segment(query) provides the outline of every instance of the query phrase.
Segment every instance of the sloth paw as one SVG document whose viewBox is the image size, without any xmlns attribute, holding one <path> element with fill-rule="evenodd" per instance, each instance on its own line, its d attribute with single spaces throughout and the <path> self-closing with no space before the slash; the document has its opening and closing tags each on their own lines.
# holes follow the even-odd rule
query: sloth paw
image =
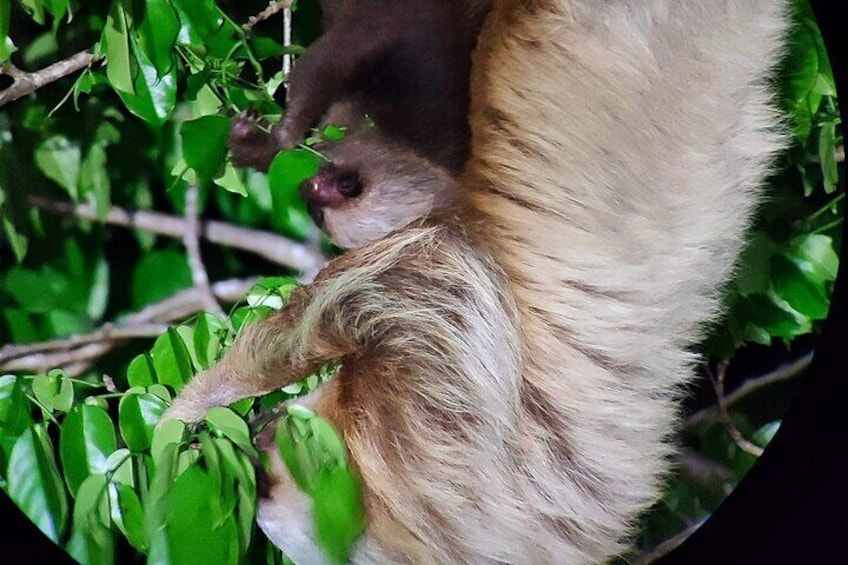
<svg viewBox="0 0 848 565">
<path fill-rule="evenodd" d="M 230 150 L 233 164 L 242 167 L 252 167 L 262 171 L 267 170 L 278 150 L 278 143 L 273 135 L 265 131 L 257 120 L 256 112 L 245 111 L 238 114 L 233 120 L 228 139 L 228 146 Z"/>
</svg>

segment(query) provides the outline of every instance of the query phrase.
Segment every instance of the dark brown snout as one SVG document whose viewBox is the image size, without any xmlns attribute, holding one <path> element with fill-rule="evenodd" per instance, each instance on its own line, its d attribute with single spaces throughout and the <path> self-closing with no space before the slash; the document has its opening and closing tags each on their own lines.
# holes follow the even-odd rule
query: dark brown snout
<svg viewBox="0 0 848 565">
<path fill-rule="evenodd" d="M 300 188 L 301 195 L 306 202 L 308 211 L 317 225 L 321 226 L 323 222 L 323 209 L 339 207 L 350 199 L 360 196 L 362 192 L 362 183 L 357 172 L 345 171 L 331 165 L 321 169 L 317 174 L 303 182 Z"/>
</svg>

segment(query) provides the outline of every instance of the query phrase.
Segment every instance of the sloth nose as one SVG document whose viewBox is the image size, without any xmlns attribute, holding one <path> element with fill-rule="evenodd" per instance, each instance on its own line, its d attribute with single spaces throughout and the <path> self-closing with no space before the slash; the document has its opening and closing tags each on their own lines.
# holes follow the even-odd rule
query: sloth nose
<svg viewBox="0 0 848 565">
<path fill-rule="evenodd" d="M 345 199 L 344 195 L 338 190 L 336 176 L 333 171 L 321 171 L 305 181 L 301 186 L 300 191 L 302 196 L 308 204 L 312 204 L 319 207 L 335 207 L 344 203 Z"/>
<path fill-rule="evenodd" d="M 343 204 L 347 199 L 359 196 L 362 192 L 362 184 L 356 172 L 343 172 L 334 167 L 327 167 L 305 181 L 299 189 L 306 202 L 321 207 L 337 207 Z"/>
</svg>

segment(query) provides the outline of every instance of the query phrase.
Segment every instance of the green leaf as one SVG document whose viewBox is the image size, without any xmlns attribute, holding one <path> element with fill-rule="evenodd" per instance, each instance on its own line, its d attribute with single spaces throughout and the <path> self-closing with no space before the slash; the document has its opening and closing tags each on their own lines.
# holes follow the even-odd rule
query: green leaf
<svg viewBox="0 0 848 565">
<path fill-rule="evenodd" d="M 168 0 L 145 0 L 144 13 L 140 24 L 133 29 L 138 35 L 138 44 L 148 59 L 156 69 L 159 77 L 163 77 L 173 68 L 174 44 L 180 29 L 180 23 L 176 12 Z"/>
<path fill-rule="evenodd" d="M 23 310 L 16 308 L 7 308 L 1 311 L 11 335 L 13 342 L 23 343 L 37 341 L 42 337 L 41 333 L 36 327 L 28 313 Z"/>
<path fill-rule="evenodd" d="M 779 429 L 782 421 L 777 420 L 764 425 L 754 432 L 751 437 L 754 442 L 761 447 L 765 448 L 771 441 Z"/>
<path fill-rule="evenodd" d="M 148 540 L 145 528 L 145 518 L 141 503 L 135 491 L 125 484 L 110 483 L 108 488 L 112 521 L 132 546 L 140 552 L 146 553 L 148 546 Z"/>
<path fill-rule="evenodd" d="M 251 288 L 246 297 L 247 304 L 253 307 L 266 306 L 278 310 L 287 302 L 292 292 L 299 286 L 296 279 L 292 277 L 267 277 L 260 280 Z"/>
<path fill-rule="evenodd" d="M 298 487 L 313 499 L 313 509 L 317 535 L 322 548 L 336 561 L 344 562 L 348 560 L 350 550 L 354 542 L 365 530 L 365 512 L 360 483 L 347 466 L 347 454 L 341 437 L 332 425 L 309 409 L 300 405 L 294 404 L 287 407 L 287 417 L 281 420 L 276 430 L 276 442 L 282 458 Z"/>
<path fill-rule="evenodd" d="M 275 312 L 275 309 L 265 306 L 260 306 L 256 307 L 241 307 L 236 309 L 231 316 L 232 323 L 237 333 L 247 326 L 260 321 L 266 318 Z"/>
<path fill-rule="evenodd" d="M 822 319 L 827 316 L 828 306 L 828 300 L 821 281 L 805 273 L 790 259 L 783 255 L 775 255 L 771 261 L 772 282 L 775 292 L 789 304 L 793 309 L 806 316 L 813 319 Z"/>
<path fill-rule="evenodd" d="M 63 372 L 59 370 L 53 370 L 44 375 L 38 375 L 32 378 L 32 389 L 37 400 L 49 411 L 69 411 L 73 403 L 74 394 L 72 381 L 66 378 Z"/>
<path fill-rule="evenodd" d="M 832 121 L 822 124 L 819 134 L 819 141 L 818 148 L 825 192 L 829 194 L 835 191 L 838 183 L 838 172 L 836 154 L 836 123 Z"/>
<path fill-rule="evenodd" d="M 154 430 L 167 406 L 166 402 L 155 394 L 145 393 L 143 394 L 127 394 L 121 400 L 119 406 L 119 426 L 121 435 L 128 448 L 135 452 L 139 452 L 147 449 L 151 446 Z"/>
<path fill-rule="evenodd" d="M 229 56 L 234 49 L 240 31 L 230 20 L 226 18 L 213 0 L 172 0 L 173 5 L 179 13 L 182 26 L 178 39 L 179 44 L 187 45 L 212 59 L 223 59 Z"/>
<path fill-rule="evenodd" d="M 195 370 L 200 370 L 200 367 L 194 347 L 194 341 L 195 327 L 188 325 L 181 325 L 174 328 L 185 345 L 192 365 Z"/>
<path fill-rule="evenodd" d="M 32 423 L 32 419 L 29 402 L 25 395 L 22 381 L 13 375 L 2 375 L 0 379 L 0 470 L 5 470 L 9 455 L 18 438 Z"/>
<path fill-rule="evenodd" d="M 348 561 L 353 544 L 366 528 L 365 510 L 360 483 L 348 469 L 343 467 L 336 467 L 320 471 L 315 483 L 315 488 L 313 496 L 313 508 L 317 538 L 321 548 L 336 561 L 344 563 Z"/>
<path fill-rule="evenodd" d="M 287 53 L 286 47 L 274 40 L 268 37 L 256 36 L 251 39 L 251 43 L 255 56 L 260 60 L 281 56 Z"/>
<path fill-rule="evenodd" d="M 44 5 L 56 21 L 54 23 L 54 31 L 58 21 L 68 12 L 69 4 L 69 0 L 45 0 Z"/>
<path fill-rule="evenodd" d="M 114 451 L 107 459 L 105 465 L 105 473 L 110 476 L 110 481 L 126 485 L 131 487 L 135 485 L 134 468 L 133 461 L 130 450 L 125 448 L 121 448 Z"/>
<path fill-rule="evenodd" d="M 47 537 L 57 543 L 67 524 L 68 508 L 65 489 L 53 455 L 53 448 L 42 425 L 35 425 L 19 436 L 12 450 L 7 471 L 7 493 L 16 504 L 36 525 Z"/>
<path fill-rule="evenodd" d="M 269 170 L 268 177 L 271 191 L 273 210 L 272 224 L 277 228 L 294 237 L 304 238 L 312 228 L 312 224 L 306 209 L 306 205 L 299 193 L 299 187 L 303 182 L 317 173 L 319 164 L 317 155 L 302 149 L 281 151 L 273 161 Z"/>
<path fill-rule="evenodd" d="M 129 111 L 155 127 L 161 127 L 170 115 L 176 104 L 176 75 L 174 67 L 161 78 L 157 73 L 156 67 L 152 65 L 139 47 L 133 44 L 133 51 L 139 70 L 134 79 L 134 92 L 117 91 L 120 97 Z"/>
<path fill-rule="evenodd" d="M 98 406 L 90 405 L 80 405 L 73 408 L 62 423 L 59 442 L 60 458 L 68 488 L 72 496 L 76 496 L 77 490 L 85 479 L 92 475 L 105 473 L 107 469 L 107 459 L 117 448 L 117 441 L 113 424 L 107 412 Z"/>
<path fill-rule="evenodd" d="M 236 483 L 236 492 L 237 496 L 235 509 L 237 516 L 236 520 L 239 530 L 240 549 L 243 554 L 246 550 L 252 538 L 256 511 L 256 479 L 254 467 L 245 455 L 235 450 L 232 443 L 225 439 L 213 438 L 213 442 L 219 453 L 222 467 L 226 467 L 229 474 L 233 476 Z"/>
<path fill-rule="evenodd" d="M 813 91 L 819 71 L 819 60 L 816 45 L 816 38 L 817 30 L 814 23 L 810 24 L 810 20 L 802 17 L 800 22 L 793 27 L 788 40 L 789 52 L 786 62 L 786 75 L 782 83 L 787 108 L 789 108 L 794 119 L 796 136 L 803 142 L 808 136 L 812 127 L 812 117 L 818 106 L 821 96 Z"/>
<path fill-rule="evenodd" d="M 42 0 L 19 0 L 19 3 L 37 24 L 42 25 L 45 23 L 44 10 L 44 6 Z"/>
<path fill-rule="evenodd" d="M 8 61 L 12 54 L 18 51 L 18 50 L 11 38 L 7 36 L 0 43 L 0 63 Z"/>
<path fill-rule="evenodd" d="M 89 326 L 89 321 L 85 317 L 73 312 L 57 309 L 47 313 L 44 326 L 50 335 L 54 335 L 58 336 L 65 335 L 71 335 L 84 332 Z"/>
<path fill-rule="evenodd" d="M 205 420 L 209 425 L 211 431 L 229 439 L 247 453 L 255 453 L 249 430 L 246 422 L 231 410 L 227 408 L 218 406 L 210 409 L 206 415 Z"/>
<path fill-rule="evenodd" d="M 0 0 L 0 62 L 7 61 L 12 52 L 8 48 L 7 41 L 10 26 L 11 8 L 11 0 Z"/>
<path fill-rule="evenodd" d="M 155 369 L 153 365 L 152 360 L 148 354 L 144 353 L 135 357 L 130 363 L 127 370 L 127 379 L 130 386 L 135 387 L 140 386 L 145 387 L 158 382 Z"/>
<path fill-rule="evenodd" d="M 148 392 L 155 395 L 169 403 L 171 402 L 172 396 L 169 391 L 165 386 L 158 384 L 153 384 L 148 387 Z"/>
<path fill-rule="evenodd" d="M 226 117 L 210 115 L 183 123 L 180 129 L 182 144 L 183 156 L 187 165 L 195 171 L 200 182 L 206 184 L 214 177 L 218 175 L 218 171 L 223 168 L 225 158 L 227 150 L 227 142 L 230 126 L 230 121 Z"/>
<path fill-rule="evenodd" d="M 85 197 L 93 204 L 98 217 L 104 219 L 111 206 L 111 188 L 107 168 L 105 148 L 100 144 L 95 144 L 89 150 L 80 168 L 80 196 Z"/>
<path fill-rule="evenodd" d="M 242 178 L 243 171 L 237 170 L 231 163 L 225 163 L 224 172 L 222 176 L 214 180 L 214 184 L 223 188 L 229 192 L 237 194 L 241 196 L 248 196 L 248 190 Z"/>
<path fill-rule="evenodd" d="M 152 542 L 152 537 L 164 527 L 167 511 L 167 498 L 173 482 L 177 469 L 180 442 L 185 435 L 185 426 L 179 421 L 170 421 L 164 423 L 156 428 L 151 448 L 151 463 L 148 467 L 151 473 L 150 487 L 144 501 L 145 528 L 146 538 Z"/>
<path fill-rule="evenodd" d="M 66 546 L 69 554 L 81 563 L 94 563 L 107 565 L 114 562 L 115 552 L 114 538 L 110 529 L 111 524 L 107 491 L 107 481 L 105 475 L 92 475 L 81 484 L 73 513 L 73 528 L 71 538 Z"/>
<path fill-rule="evenodd" d="M 54 181 L 66 191 L 73 200 L 77 200 L 79 196 L 78 188 L 80 175 L 81 159 L 81 152 L 77 142 L 68 140 L 65 136 L 56 135 L 47 139 L 35 149 L 34 157 L 36 165 L 47 177 Z"/>
<path fill-rule="evenodd" d="M 191 378 L 193 374 L 190 357 L 185 344 L 175 328 L 168 328 L 167 332 L 159 337 L 151 350 L 151 354 L 159 383 L 168 385 L 178 392 Z"/>
<path fill-rule="evenodd" d="M 227 332 L 227 326 L 221 319 L 212 314 L 203 312 L 199 315 L 195 328 L 193 339 L 194 339 L 194 346 L 200 370 L 205 370 L 214 364 L 218 359 L 222 350 L 222 338 L 226 336 Z"/>
<path fill-rule="evenodd" d="M 27 254 L 29 239 L 22 233 L 18 229 L 9 218 L 4 216 L 0 220 L 2 223 L 3 235 L 5 235 L 5 240 L 10 246 L 15 256 L 16 261 L 21 262 Z"/>
<path fill-rule="evenodd" d="M 761 231 L 755 231 L 751 235 L 739 260 L 739 270 L 736 276 L 736 285 L 741 294 L 746 295 L 766 292 L 770 286 L 770 274 L 769 261 L 772 255 L 780 250 L 780 246 L 765 233 Z"/>
<path fill-rule="evenodd" d="M 101 39 L 101 46 L 107 59 L 106 74 L 110 84 L 119 92 L 135 93 L 135 84 L 134 77 L 138 72 L 136 64 L 131 55 L 130 37 L 128 31 L 131 25 L 131 6 L 132 0 L 113 0 L 106 22 Z"/>
<path fill-rule="evenodd" d="M 102 318 L 107 308 L 109 296 L 109 264 L 102 255 L 96 258 L 96 262 L 92 271 L 90 289 L 86 306 L 86 313 L 91 320 L 98 320 Z"/>
<path fill-rule="evenodd" d="M 184 253 L 176 251 L 165 250 L 167 251 L 153 251 L 141 258 L 135 268 L 132 279 L 131 288 L 133 307 L 139 309 L 144 306 L 171 296 L 178 291 L 191 286 L 192 282 L 190 269 Z"/>
<path fill-rule="evenodd" d="M 832 281 L 836 279 L 840 259 L 834 249 L 833 239 L 829 236 L 821 234 L 806 234 L 793 239 L 790 243 L 786 255 L 809 276 L 813 276 L 825 281 Z"/>
<path fill-rule="evenodd" d="M 55 279 L 51 280 L 45 277 L 43 273 L 19 267 L 14 267 L 6 273 L 5 282 L 5 289 L 23 308 L 32 313 L 46 313 L 59 306 L 56 296 L 58 290 L 63 286 L 67 285 L 67 280 L 58 273 Z"/>
<path fill-rule="evenodd" d="M 327 140 L 336 142 L 342 140 L 345 136 L 345 130 L 337 126 L 331 124 L 326 126 L 323 130 L 321 135 Z"/>
<path fill-rule="evenodd" d="M 345 466 L 347 457 L 345 447 L 341 438 L 332 425 L 327 420 L 317 417 L 315 417 L 310 420 L 314 440 L 325 455 L 324 459 L 327 465 L 331 465 Z"/>
<path fill-rule="evenodd" d="M 170 449 L 169 445 L 175 445 L 179 446 L 186 436 L 187 427 L 183 423 L 177 420 L 170 420 L 159 424 L 154 429 L 150 450 L 151 456 L 155 465 L 158 466 L 160 461 L 167 457 L 166 452 Z M 173 463 L 177 463 L 174 459 Z"/>
<path fill-rule="evenodd" d="M 766 333 L 766 346 L 770 341 L 771 337 L 789 338 L 809 332 L 810 326 L 809 321 L 804 318 L 799 320 L 796 315 L 782 308 L 765 295 L 759 294 L 745 297 L 741 297 L 735 309 L 735 313 L 742 325 L 749 334 L 743 338 L 747 341 L 751 341 L 750 332 L 759 328 Z M 749 329 L 746 325 L 754 326 Z"/>
<path fill-rule="evenodd" d="M 164 528 L 156 530 L 152 536 L 148 564 L 193 565 L 198 563 L 231 564 L 236 565 L 239 561 L 239 534 L 233 515 L 221 516 L 217 501 L 218 491 L 212 478 L 195 464 L 177 478 L 168 494 L 166 502 L 167 513 Z"/>
</svg>

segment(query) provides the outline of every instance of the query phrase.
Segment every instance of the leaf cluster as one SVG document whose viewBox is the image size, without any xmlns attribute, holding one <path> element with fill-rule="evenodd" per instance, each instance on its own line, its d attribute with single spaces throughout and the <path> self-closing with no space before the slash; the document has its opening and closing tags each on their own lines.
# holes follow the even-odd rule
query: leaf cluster
<svg viewBox="0 0 848 565">
<path fill-rule="evenodd" d="M 260 559 L 274 564 L 284 557 L 266 543 L 254 526 L 257 490 L 256 467 L 260 460 L 247 421 L 258 412 L 308 392 L 333 375 L 330 369 L 258 401 L 249 398 L 228 408 L 212 408 L 201 425 L 188 428 L 179 421 L 158 422 L 171 401 L 193 374 L 214 365 L 242 328 L 267 316 L 284 303 L 296 283 L 286 277 L 261 280 L 248 295 L 247 304 L 234 309 L 226 320 L 204 312 L 189 323 L 167 329 L 149 350 L 136 356 L 108 390 L 102 382 L 71 378 L 58 369 L 39 375 L 7 375 L 0 377 L 0 472 L 6 492 L 46 535 L 82 563 L 114 563 L 119 550 L 139 552 L 150 563 L 238 563 Z M 301 488 L 313 498 L 317 532 L 330 557 L 344 561 L 351 546 L 364 529 L 364 513 L 358 480 L 348 467 L 343 442 L 330 424 L 306 409 L 291 405 L 276 434 L 283 458 Z"/>
</svg>

